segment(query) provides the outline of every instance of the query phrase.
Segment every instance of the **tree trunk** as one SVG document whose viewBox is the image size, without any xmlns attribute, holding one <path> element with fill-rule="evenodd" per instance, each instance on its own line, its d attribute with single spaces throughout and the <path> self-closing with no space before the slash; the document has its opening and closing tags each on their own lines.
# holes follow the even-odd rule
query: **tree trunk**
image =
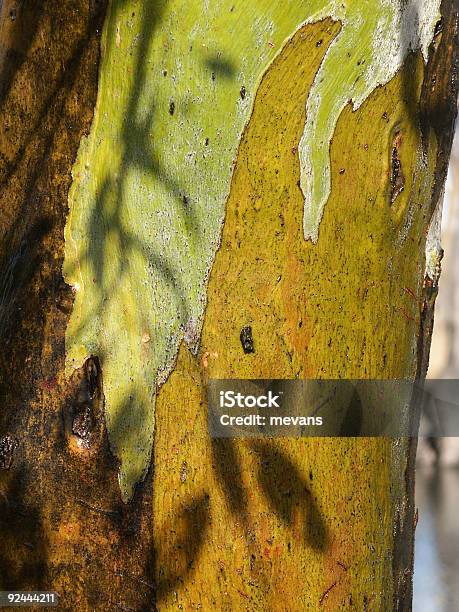
<svg viewBox="0 0 459 612">
<path fill-rule="evenodd" d="M 0 362 L 3 407 L 0 424 L 0 588 L 57 591 L 61 610 L 304 610 L 410 610 L 414 527 L 414 439 L 354 438 L 210 440 L 207 428 L 207 384 L 210 379 L 423 378 L 426 372 L 440 259 L 437 226 L 456 113 L 458 10 L 454 0 L 412 2 L 304 2 L 164 0 L 74 0 L 34 2 L 5 0 L 1 7 L 1 207 L 0 328 L 4 346 Z M 240 331 L 250 325 L 255 352 L 245 352 Z"/>
</svg>

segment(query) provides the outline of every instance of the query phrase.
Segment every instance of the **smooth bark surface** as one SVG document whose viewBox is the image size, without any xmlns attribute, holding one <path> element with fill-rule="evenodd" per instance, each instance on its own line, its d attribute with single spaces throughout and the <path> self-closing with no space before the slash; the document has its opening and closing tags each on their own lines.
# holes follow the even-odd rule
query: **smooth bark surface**
<svg viewBox="0 0 459 612">
<path fill-rule="evenodd" d="M 356 110 L 349 103 L 339 114 L 330 147 L 331 192 L 322 216 L 317 243 L 303 239 L 304 198 L 298 147 L 305 127 L 308 95 L 328 49 L 343 25 L 331 18 L 299 26 L 262 73 L 261 80 L 250 94 L 253 103 L 232 166 L 221 241 L 210 272 L 199 344 L 182 340 L 169 377 L 158 385 L 152 461 L 128 504 L 123 502 L 118 479 L 121 442 L 132 452 L 132 444 L 121 425 L 109 438 L 104 407 L 104 351 L 96 352 L 71 374 L 66 366 L 65 340 L 76 294 L 62 277 L 64 254 L 69 190 L 97 157 L 96 147 L 83 165 L 74 165 L 94 127 L 93 116 L 110 116 L 110 103 L 95 103 L 109 63 L 99 62 L 101 33 L 113 30 L 114 52 L 122 45 L 123 30 L 113 19 L 122 2 L 47 1 L 42 4 L 3 2 L 0 27 L 1 94 L 0 143 L 0 329 L 3 345 L 0 367 L 2 402 L 0 421 L 0 588 L 57 590 L 62 610 L 214 610 L 410 610 L 414 524 L 413 489 L 415 444 L 413 440 L 355 439 L 210 440 L 207 431 L 206 383 L 211 378 L 411 378 L 425 375 L 438 276 L 426 276 L 426 241 L 432 215 L 441 197 L 451 144 L 457 101 L 457 4 L 443 0 L 442 19 L 435 30 L 426 63 L 418 46 L 388 82 L 374 89 Z M 148 52 L 162 15 L 155 3 L 139 2 L 129 16 L 142 49 Z M 123 148 L 121 171 L 137 172 L 146 132 L 153 142 L 156 129 L 132 132 L 113 129 Z M 133 101 L 141 79 L 154 84 L 163 74 L 125 72 Z M 242 327 L 251 325 L 256 352 L 245 355 L 240 339 Z M 222 62 L 209 67 L 209 79 L 225 79 Z M 149 352 L 156 350 L 152 333 L 141 337 Z M 182 110 L 168 102 L 165 121 Z M 236 82 L 235 96 L 242 101 L 248 93 Z M 224 130 L 226 113 L 214 109 Z M 137 9 L 146 20 L 135 21 Z"/>
</svg>

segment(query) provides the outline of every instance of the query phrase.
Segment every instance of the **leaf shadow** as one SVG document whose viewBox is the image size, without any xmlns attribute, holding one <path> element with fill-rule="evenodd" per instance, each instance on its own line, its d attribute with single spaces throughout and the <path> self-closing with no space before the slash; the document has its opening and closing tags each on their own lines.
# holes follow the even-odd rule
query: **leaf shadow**
<svg viewBox="0 0 459 612">
<path fill-rule="evenodd" d="M 298 469 L 283 451 L 266 441 L 259 440 L 251 442 L 251 446 L 259 457 L 259 465 L 258 476 L 261 487 L 272 511 L 287 527 L 294 528 L 296 514 L 302 526 L 301 532 L 304 543 L 315 551 L 322 552 L 326 550 L 329 543 L 329 535 L 324 518 L 308 485 Z"/>
</svg>

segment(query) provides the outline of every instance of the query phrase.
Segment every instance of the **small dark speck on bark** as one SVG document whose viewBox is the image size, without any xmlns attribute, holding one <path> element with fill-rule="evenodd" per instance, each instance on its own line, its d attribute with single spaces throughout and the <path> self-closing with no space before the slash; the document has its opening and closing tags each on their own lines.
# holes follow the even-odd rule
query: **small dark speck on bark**
<svg viewBox="0 0 459 612">
<path fill-rule="evenodd" d="M 245 326 L 241 329 L 240 336 L 240 340 L 245 354 L 249 354 L 255 352 L 251 326 Z"/>
<path fill-rule="evenodd" d="M 14 452 L 18 445 L 18 442 L 16 438 L 8 434 L 0 438 L 0 469 L 9 470 L 12 464 Z"/>
<path fill-rule="evenodd" d="M 438 37 L 442 32 L 443 28 L 443 24 L 441 18 L 436 24 L 434 32 L 434 39 Z"/>
<path fill-rule="evenodd" d="M 99 372 L 98 363 L 95 359 L 91 358 L 86 361 L 86 374 L 87 384 L 89 399 L 94 399 L 96 393 L 99 387 Z"/>
<path fill-rule="evenodd" d="M 390 180 L 391 186 L 390 203 L 393 204 L 398 196 L 403 192 L 405 185 L 405 180 L 399 155 L 402 140 L 401 133 L 397 132 L 395 135 L 392 146 L 391 155 L 391 165 Z"/>
<path fill-rule="evenodd" d="M 330 587 L 327 588 L 327 589 L 322 595 L 319 601 L 319 605 L 321 606 L 325 601 L 328 598 L 329 594 L 336 585 L 337 583 L 336 581 L 332 583 Z"/>
<path fill-rule="evenodd" d="M 89 406 L 85 406 L 83 410 L 75 415 L 72 425 L 72 433 L 82 439 L 86 439 L 90 435 L 92 428 L 92 417 L 91 410 Z"/>
</svg>

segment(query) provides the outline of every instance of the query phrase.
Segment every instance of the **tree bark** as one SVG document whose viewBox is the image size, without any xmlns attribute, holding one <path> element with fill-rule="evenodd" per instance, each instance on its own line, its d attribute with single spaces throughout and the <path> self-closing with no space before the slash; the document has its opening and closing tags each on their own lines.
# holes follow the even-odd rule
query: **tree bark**
<svg viewBox="0 0 459 612">
<path fill-rule="evenodd" d="M 265 2 L 218 3 L 211 9 L 204 3 L 83 0 L 33 2 L 4 1 L 1 8 L 0 41 L 1 96 L 0 143 L 0 330 L 4 348 L 0 360 L 2 407 L 0 422 L 0 588 L 57 591 L 61 610 L 213 610 L 411 610 L 413 558 L 415 440 L 383 438 L 210 440 L 207 429 L 207 382 L 216 378 L 422 378 L 426 374 L 440 259 L 431 221 L 441 201 L 456 116 L 458 53 L 458 10 L 454 0 L 445 0 L 425 58 L 420 45 L 408 44 L 402 65 L 387 80 L 374 87 L 359 104 L 345 103 L 337 115 L 329 148 L 330 192 L 319 221 L 317 241 L 305 240 L 303 167 L 299 150 L 307 121 L 308 100 L 328 51 L 346 29 L 346 20 L 327 10 L 317 20 L 272 7 L 252 22 L 252 30 L 237 29 Z M 247 44 L 252 51 L 239 66 L 194 34 L 206 19 L 228 47 Z M 185 79 L 199 57 L 202 65 L 193 78 L 205 78 L 214 98 L 199 97 Z M 251 325 L 255 352 L 243 352 L 241 329 Z M 134 284 L 147 267 L 152 280 L 145 293 Z M 357 1 L 365 20 L 371 17 L 367 1 Z M 199 189 L 221 189 L 207 202 Z M 344 87 L 344 70 L 336 94 L 352 96 Z M 229 134 L 238 120 L 242 127 L 231 142 Z M 213 212 L 222 196 L 222 219 Z M 175 154 L 182 162 L 171 175 Z"/>
</svg>

